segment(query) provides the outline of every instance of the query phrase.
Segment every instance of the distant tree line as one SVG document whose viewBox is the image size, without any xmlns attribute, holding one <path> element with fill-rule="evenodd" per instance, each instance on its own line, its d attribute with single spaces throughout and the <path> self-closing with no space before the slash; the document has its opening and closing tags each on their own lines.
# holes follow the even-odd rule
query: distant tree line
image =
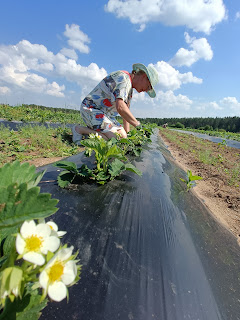
<svg viewBox="0 0 240 320">
<path fill-rule="evenodd" d="M 207 118 L 198 117 L 194 118 L 138 118 L 138 120 L 142 123 L 155 123 L 159 126 L 161 126 L 167 123 L 169 127 L 186 128 L 196 129 L 209 130 L 223 130 L 231 132 L 236 132 L 234 133 L 240 132 L 240 117 L 236 117 L 212 118 L 209 117 Z"/>
</svg>

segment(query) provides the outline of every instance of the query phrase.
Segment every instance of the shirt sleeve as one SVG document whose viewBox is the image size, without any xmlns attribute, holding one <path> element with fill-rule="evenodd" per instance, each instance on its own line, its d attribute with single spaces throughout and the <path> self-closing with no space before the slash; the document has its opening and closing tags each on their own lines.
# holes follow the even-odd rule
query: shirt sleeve
<svg viewBox="0 0 240 320">
<path fill-rule="evenodd" d="M 115 81 L 116 85 L 113 91 L 113 97 L 114 101 L 111 102 L 117 101 L 115 100 L 119 98 L 122 99 L 125 103 L 129 103 L 130 101 L 130 100 L 132 89 L 131 81 L 128 75 L 122 72 L 118 72 L 120 73 L 116 76 Z"/>
</svg>

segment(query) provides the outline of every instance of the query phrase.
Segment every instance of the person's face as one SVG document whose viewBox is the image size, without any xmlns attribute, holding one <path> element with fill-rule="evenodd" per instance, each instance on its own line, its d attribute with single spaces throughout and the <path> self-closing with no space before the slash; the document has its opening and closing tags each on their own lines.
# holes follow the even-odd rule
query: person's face
<svg viewBox="0 0 240 320">
<path fill-rule="evenodd" d="M 146 92 L 152 89 L 152 87 L 148 78 L 146 74 L 141 74 L 143 75 L 140 75 L 136 85 L 135 88 L 139 93 L 142 92 Z"/>
</svg>

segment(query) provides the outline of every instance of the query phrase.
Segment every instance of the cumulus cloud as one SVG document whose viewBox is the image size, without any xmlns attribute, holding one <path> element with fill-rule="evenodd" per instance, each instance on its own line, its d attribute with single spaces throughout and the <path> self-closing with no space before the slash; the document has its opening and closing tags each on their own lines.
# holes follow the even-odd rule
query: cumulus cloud
<svg viewBox="0 0 240 320">
<path fill-rule="evenodd" d="M 11 90 L 7 87 L 5 86 L 1 87 L 0 88 L 0 95 L 4 95 L 10 93 Z"/>
<path fill-rule="evenodd" d="M 95 82 L 99 81 L 107 75 L 106 70 L 103 68 L 99 68 L 96 63 L 91 63 L 90 65 L 86 67 L 76 63 L 77 62 L 71 59 L 66 59 L 62 61 L 58 61 L 56 64 L 56 70 L 58 74 L 64 77 L 69 81 L 76 82 L 80 85 L 82 85 L 87 82 L 85 81 Z"/>
<path fill-rule="evenodd" d="M 47 94 L 58 97 L 64 97 L 64 93 L 62 91 L 66 90 L 64 85 L 60 86 L 55 82 L 52 82 L 52 84 L 48 84 L 47 87 Z"/>
<path fill-rule="evenodd" d="M 75 50 L 74 49 L 64 48 L 60 50 L 60 53 L 69 58 L 77 61 L 78 60 L 78 56 Z"/>
<path fill-rule="evenodd" d="M 20 88 L 29 91 L 37 93 L 41 93 L 58 97 L 64 97 L 65 85 L 59 85 L 56 81 L 49 83 L 46 76 L 50 76 L 77 83 L 81 86 L 92 86 L 106 76 L 107 72 L 104 68 L 99 68 L 96 63 L 92 63 L 88 66 L 82 66 L 75 61 L 76 56 L 76 52 L 72 49 L 63 48 L 59 53 L 55 54 L 47 49 L 45 46 L 37 44 L 33 44 L 26 40 L 23 40 L 15 45 L 0 45 L 0 76 L 1 84 Z M 69 29 L 70 35 L 73 29 Z M 71 55 L 71 59 L 66 57 Z"/>
<path fill-rule="evenodd" d="M 146 24 L 151 21 L 154 21 L 162 23 L 168 26 L 186 26 L 196 32 L 202 32 L 209 34 L 216 24 L 222 21 L 226 16 L 226 11 L 222 0 L 194 0 L 188 1 L 170 0 L 109 0 L 105 6 L 105 10 L 114 14 L 119 18 L 128 18 L 132 23 L 141 25 L 141 30 L 143 30 Z"/>
<path fill-rule="evenodd" d="M 159 104 L 160 103 L 163 107 L 170 108 L 182 108 L 186 110 L 189 110 L 192 103 L 192 99 L 191 101 L 187 96 L 181 94 L 177 95 L 174 94 L 173 91 L 170 90 L 165 92 L 160 91 L 156 102 Z"/>
<path fill-rule="evenodd" d="M 133 99 L 132 108 L 133 112 L 136 117 L 173 117 L 182 116 L 186 115 L 189 111 L 193 103 L 188 97 L 181 94 L 175 95 L 171 89 L 167 91 L 158 91 L 156 98 L 154 99 L 147 98 L 147 96 L 142 93 L 133 95 Z M 151 110 L 151 114 L 148 115 L 148 110 Z"/>
<path fill-rule="evenodd" d="M 41 59 L 44 61 L 52 62 L 54 58 L 54 54 L 50 51 L 43 45 L 37 44 L 33 44 L 31 43 L 27 40 L 22 40 L 15 46 L 10 46 L 8 47 L 16 50 L 16 53 L 20 53 L 25 56 L 29 58 L 36 58 Z"/>
<path fill-rule="evenodd" d="M 224 108 L 220 106 L 219 105 L 217 102 L 213 101 L 214 102 L 210 102 L 209 105 L 210 109 L 218 110 L 222 110 Z"/>
<path fill-rule="evenodd" d="M 220 105 L 226 109 L 229 109 L 235 112 L 236 112 L 236 114 L 240 115 L 240 102 L 235 98 L 237 97 L 226 97 L 221 100 L 220 101 Z"/>
<path fill-rule="evenodd" d="M 185 33 L 185 38 L 187 45 L 188 43 L 191 49 L 192 47 L 192 50 L 188 50 L 184 48 L 180 48 L 175 55 L 169 62 L 171 65 L 176 66 L 190 66 L 194 63 L 198 61 L 199 59 L 203 59 L 208 61 L 212 59 L 213 55 L 213 52 L 206 38 L 201 38 L 197 39 L 194 37 L 190 37 L 188 33 L 186 31 Z"/>
<path fill-rule="evenodd" d="M 194 76 L 193 76 L 192 72 L 182 73 L 181 73 L 173 67 L 168 63 L 164 61 L 158 61 L 154 66 L 158 72 L 159 78 L 159 83 L 157 86 L 158 89 L 163 90 L 176 90 L 180 88 L 182 84 L 191 83 L 201 84 L 203 80 Z"/>
<path fill-rule="evenodd" d="M 87 35 L 83 32 L 81 31 L 79 26 L 75 24 L 72 24 L 70 27 L 67 23 L 66 28 L 64 35 L 68 38 L 69 38 L 68 42 L 69 46 L 75 49 L 79 50 L 79 52 L 84 53 L 89 53 L 90 51 L 90 50 L 87 44 L 91 42 L 91 41 Z"/>
</svg>

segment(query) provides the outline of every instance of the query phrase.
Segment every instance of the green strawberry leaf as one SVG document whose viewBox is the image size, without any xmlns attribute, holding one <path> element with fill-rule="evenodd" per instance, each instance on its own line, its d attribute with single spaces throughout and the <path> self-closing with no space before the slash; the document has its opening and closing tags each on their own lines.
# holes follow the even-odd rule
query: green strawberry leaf
<svg viewBox="0 0 240 320">
<path fill-rule="evenodd" d="M 75 163 L 73 162 L 62 160 L 64 161 L 55 162 L 57 163 L 53 164 L 53 166 L 61 168 L 66 170 L 71 171 L 75 173 L 79 172 L 77 171 L 77 167 Z"/>
<path fill-rule="evenodd" d="M 36 167 L 33 165 L 28 164 L 30 163 L 25 163 L 21 164 L 19 161 L 15 161 L 12 163 L 8 163 L 4 165 L 4 166 L 0 168 L 0 187 L 6 187 L 10 185 L 11 184 L 16 184 L 14 183 L 20 184 L 25 182 L 28 183 L 28 188 L 30 188 L 36 186 L 40 181 L 45 172 L 36 173 Z"/>
<path fill-rule="evenodd" d="M 128 162 L 125 166 L 125 170 L 131 171 L 135 173 L 140 176 L 142 176 L 142 172 L 133 165 L 129 163 Z"/>
<path fill-rule="evenodd" d="M 35 320 L 40 318 L 41 312 L 39 312 L 47 306 L 47 299 L 42 300 L 41 302 L 41 297 L 42 297 L 38 292 L 37 290 L 32 290 L 28 293 L 25 293 L 22 299 L 18 298 L 16 298 L 12 303 L 8 298 L 6 301 L 5 307 L 1 315 L 0 316 L 0 320 L 15 320 L 13 319 L 20 320 Z"/>
<path fill-rule="evenodd" d="M 66 171 L 64 171 L 60 173 L 57 178 L 58 184 L 61 188 L 65 188 L 66 187 L 73 181 L 76 175 L 72 172 Z"/>
<path fill-rule="evenodd" d="M 112 180 L 117 176 L 121 174 L 121 172 L 125 171 L 125 164 L 121 161 L 118 159 L 116 159 L 110 163 L 108 167 L 108 172 L 109 172 L 111 176 L 111 180 Z"/>
<path fill-rule="evenodd" d="M 58 199 L 50 199 L 52 194 L 40 194 L 40 187 L 35 187 L 28 189 L 27 183 L 23 183 L 19 185 L 13 183 L 6 188 L 0 186 L 0 228 L 6 227 L 13 226 L 17 224 L 22 223 L 26 220 L 44 218 L 49 216 L 56 212 L 58 209 L 55 207 L 58 202 Z"/>
</svg>

